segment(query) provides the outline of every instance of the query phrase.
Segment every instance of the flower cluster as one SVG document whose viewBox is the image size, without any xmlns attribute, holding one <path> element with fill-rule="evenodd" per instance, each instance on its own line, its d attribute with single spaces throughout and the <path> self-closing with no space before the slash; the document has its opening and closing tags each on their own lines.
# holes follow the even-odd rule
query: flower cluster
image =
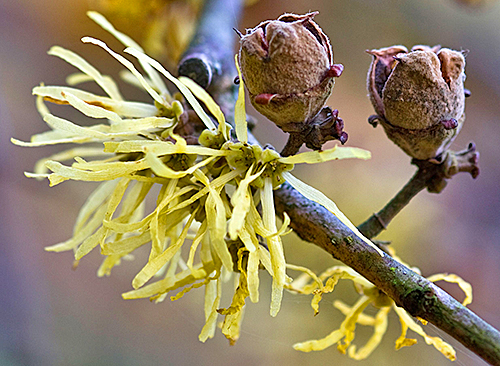
<svg viewBox="0 0 500 366">
<path fill-rule="evenodd" d="M 41 160 L 27 177 L 48 178 L 51 186 L 70 180 L 102 182 L 82 207 L 69 240 L 46 248 L 49 252 L 74 251 L 76 262 L 98 246 L 105 258 L 98 271 L 99 276 L 110 275 L 112 269 L 139 248 L 150 243 L 150 254 L 147 262 L 132 281 L 133 290 L 122 294 L 125 299 L 148 298 L 162 302 L 170 292 L 179 291 L 172 299 L 178 299 L 192 289 L 205 286 L 205 324 L 199 337 L 203 342 L 214 335 L 218 313 L 225 316 L 221 331 L 232 341 L 238 339 L 243 306 L 248 297 L 253 303 L 259 300 L 259 269 L 265 269 L 273 278 L 270 311 L 273 317 L 279 312 L 284 287 L 289 283 L 281 238 L 287 231 L 288 217 L 284 218 L 282 226 L 278 229 L 273 200 L 273 190 L 286 181 L 307 197 L 325 206 L 361 237 L 359 232 L 328 198 L 289 173 L 297 163 L 315 163 L 344 158 L 369 158 L 369 152 L 356 148 L 336 147 L 329 150 L 308 152 L 284 158 L 272 149 L 248 143 L 243 82 L 240 83 L 239 96 L 236 104 L 234 133 L 217 104 L 203 89 L 187 78 L 175 78 L 159 63 L 145 54 L 140 46 L 129 37 L 118 31 L 99 13 L 89 12 L 90 17 L 127 47 L 124 52 L 135 57 L 146 74 L 142 75 L 130 60 L 110 49 L 104 42 L 86 36 L 81 41 L 99 46 L 126 68 L 123 78 L 145 90 L 152 99 L 151 103 L 134 102 L 123 99 L 116 83 L 75 53 L 60 47 L 53 47 L 49 52 L 76 67 L 81 72 L 68 77 L 68 86 L 37 86 L 32 91 L 37 97 L 37 108 L 51 130 L 34 136 L 30 142 L 12 141 L 20 146 L 38 146 L 60 144 L 89 144 L 84 147 L 72 148 Z M 86 116 L 104 121 L 89 127 L 83 127 L 50 113 L 45 101 L 71 106 Z M 230 307 L 221 308 L 221 280 L 234 275 L 238 284 Z M 180 126 L 191 120 L 191 108 L 204 128 L 194 142 Z M 106 95 L 98 95 L 75 88 L 76 83 L 94 81 Z M 159 187 L 154 210 L 146 213 L 145 199 L 158 191 L 152 187 Z M 174 84 L 180 93 L 172 95 L 167 89 L 164 78 Z M 60 162 L 74 160 L 70 166 Z M 382 254 L 369 240 L 364 240 Z"/>
<path fill-rule="evenodd" d="M 323 350 L 337 343 L 337 349 L 341 352 L 356 360 L 366 359 L 380 343 L 388 325 L 388 313 L 393 309 L 399 317 L 401 325 L 401 334 L 395 343 L 396 350 L 416 344 L 418 340 L 406 337 L 408 329 L 423 337 L 426 343 L 433 346 L 452 362 L 457 358 L 454 348 L 440 338 L 427 335 L 420 325 L 403 309 L 397 306 L 394 301 L 363 277 L 348 266 L 337 266 L 329 268 L 318 276 L 306 268 L 295 266 L 288 267 L 304 273 L 287 286 L 290 291 L 308 295 L 313 294 L 311 305 L 316 316 L 319 312 L 319 304 L 324 294 L 332 292 L 340 279 L 347 279 L 353 282 L 360 296 L 354 305 L 350 306 L 337 299 L 333 304 L 345 317 L 339 328 L 333 331 L 324 338 L 295 344 L 294 349 L 306 352 Z M 464 306 L 472 302 L 472 286 L 456 275 L 452 274 L 436 274 L 427 278 L 432 282 L 444 281 L 458 284 L 465 295 L 463 302 Z M 373 327 L 373 333 L 365 345 L 358 349 L 354 343 L 356 324 Z M 377 315 L 371 316 L 362 312 L 371 304 L 378 309 Z M 423 325 L 428 324 L 424 319 L 418 319 Z M 392 250 L 391 255 L 400 261 Z M 418 268 L 413 267 L 413 271 L 419 272 Z"/>
</svg>

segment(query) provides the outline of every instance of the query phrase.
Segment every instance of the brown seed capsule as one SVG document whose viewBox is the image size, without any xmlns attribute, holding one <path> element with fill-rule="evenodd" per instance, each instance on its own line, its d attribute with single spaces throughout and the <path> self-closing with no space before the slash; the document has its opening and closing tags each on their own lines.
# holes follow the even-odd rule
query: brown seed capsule
<svg viewBox="0 0 500 366">
<path fill-rule="evenodd" d="M 465 101 L 464 80 L 465 59 L 462 53 L 445 48 L 424 46 L 414 46 L 409 53 L 404 46 L 395 46 L 367 52 L 374 56 L 368 75 L 368 89 L 370 98 L 381 123 L 388 137 L 411 157 L 421 160 L 437 158 L 448 149 L 460 130 L 465 119 L 464 108 Z"/>
<path fill-rule="evenodd" d="M 328 38 L 313 20 L 317 12 L 304 15 L 285 14 L 274 20 L 262 22 L 256 27 L 249 30 L 240 40 L 239 60 L 244 81 L 250 95 L 250 100 L 256 109 L 284 130 L 289 132 L 296 131 L 297 123 L 306 123 L 312 120 L 320 111 L 331 93 L 334 83 L 334 77 L 339 77 L 343 70 L 343 65 L 333 65 L 333 53 Z"/>
</svg>

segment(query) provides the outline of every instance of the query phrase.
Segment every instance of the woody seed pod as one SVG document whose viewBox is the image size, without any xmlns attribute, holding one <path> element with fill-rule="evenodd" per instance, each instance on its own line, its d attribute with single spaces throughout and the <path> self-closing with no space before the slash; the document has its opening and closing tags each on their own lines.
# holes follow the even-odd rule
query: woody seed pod
<svg viewBox="0 0 500 366">
<path fill-rule="evenodd" d="M 321 110 L 332 91 L 334 83 L 334 77 L 338 77 L 342 73 L 343 65 L 333 65 L 333 53 L 328 38 L 313 20 L 317 12 L 303 15 L 285 14 L 275 20 L 265 21 L 247 32 L 240 40 L 239 60 L 244 81 L 250 95 L 250 99 L 253 105 L 257 110 L 284 130 L 290 132 L 297 131 L 297 125 L 311 121 Z"/>
<path fill-rule="evenodd" d="M 462 53 L 445 48 L 424 46 L 414 46 L 410 52 L 403 46 L 394 46 L 367 52 L 374 56 L 368 76 L 368 88 L 370 99 L 377 114 L 376 118 L 382 125 L 388 137 L 406 153 L 412 157 L 419 160 L 440 159 L 447 150 L 459 132 L 465 119 L 464 109 L 465 99 L 464 83 L 465 79 L 465 59 Z"/>
</svg>

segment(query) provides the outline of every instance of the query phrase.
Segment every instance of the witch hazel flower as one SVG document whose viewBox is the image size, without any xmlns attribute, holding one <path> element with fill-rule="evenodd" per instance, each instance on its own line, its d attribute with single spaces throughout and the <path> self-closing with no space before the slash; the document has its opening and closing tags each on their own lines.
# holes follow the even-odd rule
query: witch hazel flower
<svg viewBox="0 0 500 366">
<path fill-rule="evenodd" d="M 318 191 L 295 178 L 290 172 L 298 163 L 317 163 L 346 158 L 368 159 L 371 155 L 366 150 L 338 146 L 328 150 L 308 152 L 282 158 L 276 151 L 248 142 L 243 81 L 239 87 L 239 96 L 235 106 L 234 127 L 230 126 L 220 108 L 206 91 L 186 77 L 175 78 L 161 64 L 144 53 L 143 49 L 129 37 L 115 29 L 103 16 L 95 12 L 88 12 L 89 17 L 119 40 L 126 47 L 124 52 L 135 59 L 142 69 L 142 73 L 127 57 L 112 50 L 103 41 L 89 37 L 82 38 L 83 42 L 100 47 L 126 69 L 122 75 L 124 79 L 145 91 L 151 98 L 150 103 L 125 100 L 113 79 L 101 73 L 82 57 L 71 51 L 57 46 L 50 49 L 49 54 L 59 57 L 80 71 L 67 78 L 69 86 L 40 85 L 33 89 L 37 108 L 50 130 L 33 136 L 29 142 L 11 139 L 16 145 L 31 147 L 72 143 L 70 148 L 40 160 L 28 177 L 48 180 L 51 186 L 70 180 L 101 182 L 84 204 L 76 220 L 72 237 L 65 241 L 45 248 L 52 252 L 74 251 L 75 265 L 86 255 L 97 248 L 105 258 L 96 273 L 101 277 L 110 275 L 113 268 L 125 259 L 132 259 L 137 248 L 149 246 L 149 257 L 132 281 L 132 289 L 122 295 L 124 299 L 148 298 L 161 303 L 170 292 L 172 301 L 178 299 L 194 288 L 205 287 L 205 324 L 199 336 L 202 342 L 214 336 L 218 315 L 223 315 L 222 332 L 233 343 L 238 339 L 244 306 L 248 297 L 253 303 L 259 301 L 259 273 L 265 270 L 273 278 L 270 312 L 275 317 L 280 309 L 283 291 L 292 282 L 288 276 L 282 238 L 288 231 L 289 218 L 285 215 L 282 225 L 278 227 L 274 206 L 273 191 L 286 181 L 306 197 L 323 205 L 382 255 L 381 251 L 360 233 L 331 200 Z M 84 126 L 52 114 L 45 102 L 71 106 L 86 116 L 97 120 L 96 125 Z M 232 277 L 237 284 L 231 304 L 225 309 L 221 304 L 222 281 Z M 77 88 L 77 84 L 89 81 L 96 83 L 104 93 L 99 95 Z M 193 119 L 193 111 L 202 131 L 198 135 L 186 134 L 186 127 Z M 146 210 L 146 199 L 154 199 L 156 204 L 153 210 Z M 178 88 L 174 94 L 167 89 L 165 79 Z"/>
<path fill-rule="evenodd" d="M 406 310 L 397 306 L 395 302 L 371 283 L 351 268 L 346 266 L 335 266 L 327 269 L 318 276 L 307 268 L 288 264 L 289 269 L 302 272 L 294 281 L 286 286 L 290 292 L 306 295 L 314 295 L 310 303 L 316 316 L 319 312 L 319 304 L 324 294 L 333 292 L 337 283 L 342 279 L 351 280 L 360 296 L 354 305 L 350 306 L 339 300 L 334 300 L 333 305 L 346 317 L 339 327 L 323 338 L 298 343 L 293 346 L 296 350 L 304 352 L 319 351 L 335 345 L 340 352 L 355 360 L 366 359 L 380 344 L 388 326 L 388 315 L 391 310 L 395 311 L 399 318 L 401 326 L 401 336 L 394 342 L 396 350 L 416 344 L 418 340 L 407 337 L 408 329 L 421 336 L 428 345 L 432 345 L 447 358 L 452 361 L 456 360 L 456 352 L 452 346 L 437 336 L 429 336 L 413 317 Z M 438 273 L 427 278 L 432 282 L 443 281 L 457 284 L 463 292 L 465 297 L 462 303 L 465 307 L 472 302 L 472 289 L 471 285 L 455 274 Z M 355 334 L 358 325 L 372 327 L 373 333 L 365 344 L 359 348 L 354 344 Z M 369 306 L 375 307 L 378 312 L 373 316 L 364 312 Z M 390 254 L 400 262 L 394 251 L 390 249 Z M 424 319 L 417 318 L 422 325 L 428 324 Z M 420 274 L 419 268 L 413 267 L 412 269 Z"/>
</svg>

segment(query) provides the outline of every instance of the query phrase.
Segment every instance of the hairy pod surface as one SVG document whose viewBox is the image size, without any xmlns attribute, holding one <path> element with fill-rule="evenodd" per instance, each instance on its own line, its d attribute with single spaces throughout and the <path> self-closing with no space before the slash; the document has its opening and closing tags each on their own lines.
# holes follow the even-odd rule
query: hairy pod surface
<svg viewBox="0 0 500 366">
<path fill-rule="evenodd" d="M 342 73 L 343 65 L 333 65 L 333 52 L 328 38 L 313 20 L 317 12 L 302 15 L 284 14 L 276 20 L 268 20 L 249 30 L 240 40 L 239 60 L 244 81 L 250 96 L 251 103 L 262 114 L 286 131 L 290 130 L 292 124 L 309 122 L 317 115 L 325 104 L 332 91 L 334 84 L 334 77 L 338 77 Z"/>
<path fill-rule="evenodd" d="M 465 56 L 460 52 L 438 46 L 432 47 L 419 45 L 412 48 L 410 52 L 403 46 L 395 46 L 368 51 L 374 57 L 368 74 L 368 91 L 371 102 L 388 137 L 406 153 L 412 157 L 421 160 L 433 159 L 442 155 L 448 149 L 460 130 L 465 119 L 465 93 L 464 89 L 465 73 Z"/>
</svg>

